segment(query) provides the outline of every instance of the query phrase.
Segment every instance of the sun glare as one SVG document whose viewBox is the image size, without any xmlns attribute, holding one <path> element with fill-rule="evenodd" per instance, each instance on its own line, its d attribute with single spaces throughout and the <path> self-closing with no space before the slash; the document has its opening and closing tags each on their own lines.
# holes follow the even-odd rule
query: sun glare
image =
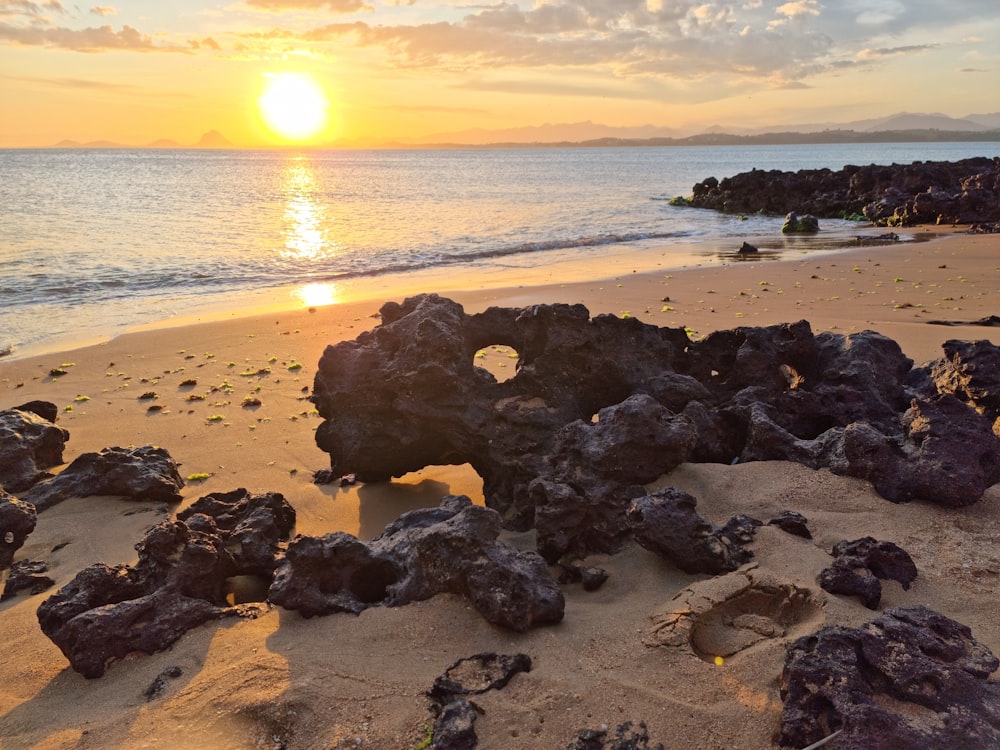
<svg viewBox="0 0 1000 750">
<path fill-rule="evenodd" d="M 263 121 L 272 132 L 287 141 L 303 141 L 315 137 L 323 131 L 327 124 L 329 102 L 322 88 L 306 73 L 285 72 L 265 74 L 264 86 L 257 103 Z"/>
</svg>

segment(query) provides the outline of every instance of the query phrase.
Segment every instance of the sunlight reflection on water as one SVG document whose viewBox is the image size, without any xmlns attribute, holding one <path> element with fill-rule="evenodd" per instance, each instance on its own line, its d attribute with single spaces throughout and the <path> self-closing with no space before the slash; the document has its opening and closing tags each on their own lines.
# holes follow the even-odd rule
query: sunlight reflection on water
<svg viewBox="0 0 1000 750">
<path fill-rule="evenodd" d="M 283 258 L 295 260 L 316 261 L 335 255 L 336 245 L 328 239 L 328 227 L 330 221 L 323 206 L 317 199 L 317 180 L 311 164 L 301 159 L 288 164 L 282 186 L 286 199 L 282 233 L 286 242 L 280 252 Z"/>
</svg>

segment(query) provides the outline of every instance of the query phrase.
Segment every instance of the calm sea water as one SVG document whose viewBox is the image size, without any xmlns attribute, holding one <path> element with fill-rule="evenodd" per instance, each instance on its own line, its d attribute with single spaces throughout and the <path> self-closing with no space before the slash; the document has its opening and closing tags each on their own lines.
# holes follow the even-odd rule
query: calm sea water
<svg viewBox="0 0 1000 750">
<path fill-rule="evenodd" d="M 337 285 L 351 285 L 356 296 L 377 279 L 429 269 L 449 269 L 457 280 L 463 272 L 487 271 L 502 281 L 504 269 L 542 266 L 567 259 L 612 257 L 624 248 L 688 262 L 705 240 L 762 243 L 779 236 L 780 218 L 752 216 L 749 220 L 667 205 L 667 198 L 690 194 L 693 184 L 709 176 L 723 177 L 751 169 L 796 169 L 999 155 L 999 143 L 946 143 L 800 146 L 312 152 L 157 150 L 0 150 L 0 349 L 11 348 L 16 356 L 71 342 L 112 336 L 132 326 L 166 320 L 231 300 L 247 301 L 286 288 L 306 302 L 337 298 Z M 825 234 L 857 230 L 846 222 L 825 222 Z"/>
</svg>

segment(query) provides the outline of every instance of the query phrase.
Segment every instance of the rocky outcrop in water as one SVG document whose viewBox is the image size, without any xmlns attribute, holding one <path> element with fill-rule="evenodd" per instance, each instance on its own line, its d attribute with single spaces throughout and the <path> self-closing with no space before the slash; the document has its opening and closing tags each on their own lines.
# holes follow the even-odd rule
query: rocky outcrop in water
<svg viewBox="0 0 1000 750">
<path fill-rule="evenodd" d="M 520 632 L 535 626 L 560 622 L 564 612 L 564 598 L 543 560 L 536 553 L 520 551 L 497 540 L 502 529 L 497 512 L 475 505 L 466 496 L 446 496 L 438 507 L 407 512 L 390 524 L 373 542 L 365 543 L 348 534 L 339 531 L 320 537 L 295 537 L 280 560 L 267 599 L 283 607 L 299 611 L 305 617 L 343 612 L 359 613 L 372 606 L 397 606 L 428 599 L 442 592 L 465 596 L 487 621 Z"/>
<path fill-rule="evenodd" d="M 54 424 L 57 411 L 55 405 L 47 402 L 33 402 L 10 409 L 0 410 L 0 487 L 11 493 L 23 493 L 38 481 L 52 476 L 46 469 L 62 464 L 64 447 L 69 438 L 69 432 Z"/>
<path fill-rule="evenodd" d="M 178 502 L 184 483 L 172 458 L 165 449 L 148 445 L 135 448 L 110 447 L 95 453 L 83 453 L 67 466 L 58 476 L 35 485 L 24 497 L 41 511 L 71 497 L 85 497 L 103 495 L 162 502 Z"/>
<path fill-rule="evenodd" d="M 625 512 L 633 500 L 648 494 L 642 487 L 685 461 L 790 460 L 871 481 L 880 494 L 893 501 L 921 500 L 951 506 L 973 504 L 1000 478 L 1000 440 L 976 402 L 966 403 L 955 394 L 954 378 L 913 366 L 893 340 L 874 332 L 814 335 L 808 322 L 714 332 L 702 340 L 691 340 L 684 330 L 658 327 L 606 314 L 592 318 L 582 305 L 538 305 L 521 309 L 497 308 L 467 316 L 459 304 L 436 295 L 423 295 L 382 307 L 382 324 L 356 339 L 328 347 L 319 364 L 312 397 L 324 421 L 316 433 L 317 444 L 330 455 L 332 476 L 354 475 L 362 482 L 380 481 L 431 465 L 470 463 L 483 479 L 486 501 L 510 529 L 536 528 L 538 550 L 548 562 L 616 550 L 630 534 Z M 495 344 L 513 347 L 519 355 L 515 377 L 501 383 L 474 363 L 477 350 Z M 967 356 L 954 346 L 949 371 L 964 371 Z"/>
<path fill-rule="evenodd" d="M 987 679 L 1000 665 L 1000 660 L 973 638 L 969 628 L 925 607 L 891 609 L 877 619 L 858 628 L 827 627 L 797 640 L 788 649 L 781 681 L 781 696 L 784 703 L 778 740 L 780 747 L 800 749 L 840 731 L 833 746 L 840 750 L 899 750 L 903 748 L 954 748 L 958 750 L 1000 747 L 1000 686 Z"/>
<path fill-rule="evenodd" d="M 229 580 L 238 575 L 271 575 L 279 542 L 289 535 L 288 519 L 294 520 L 294 511 L 279 494 L 253 495 L 242 490 L 220 496 L 209 496 L 199 501 L 202 511 L 217 512 L 219 521 L 203 512 L 189 512 L 184 520 L 158 523 L 136 546 L 138 561 L 134 566 L 95 564 L 81 571 L 72 581 L 39 606 L 37 614 L 42 631 L 58 646 L 76 671 L 90 678 L 102 676 L 110 662 L 134 651 L 152 653 L 165 650 L 191 628 L 225 616 L 254 616 L 258 610 L 253 605 L 235 605 L 227 601 Z M 262 568 L 261 559 L 270 557 L 270 569 Z M 258 544 L 265 544 L 271 553 L 262 555 Z M 249 539 L 255 541 L 244 551 L 243 542 Z"/>
<path fill-rule="evenodd" d="M 1000 158 L 979 157 L 952 162 L 917 162 L 907 165 L 846 166 L 840 170 L 821 169 L 792 172 L 753 170 L 720 180 L 709 178 L 695 185 L 692 198 L 685 204 L 730 213 L 749 213 L 760 212 L 779 215 L 795 211 L 828 218 L 862 215 L 877 225 L 902 226 L 926 224 L 982 223 L 1000 221 Z"/>
</svg>

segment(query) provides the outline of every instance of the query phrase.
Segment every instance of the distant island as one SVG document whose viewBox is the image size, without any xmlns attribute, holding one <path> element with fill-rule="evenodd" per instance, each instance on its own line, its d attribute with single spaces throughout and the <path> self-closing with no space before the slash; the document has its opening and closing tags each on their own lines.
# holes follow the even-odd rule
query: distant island
<svg viewBox="0 0 1000 750">
<path fill-rule="evenodd" d="M 696 134 L 678 129 L 651 125 L 633 126 L 612 126 L 591 122 L 555 123 L 499 129 L 477 129 L 400 137 L 390 141 L 367 138 L 301 146 L 288 145 L 284 148 L 335 149 L 413 149 L 472 148 L 710 146 L 954 142 L 1000 142 L 1000 111 L 956 118 L 938 113 L 898 113 L 888 117 L 837 123 L 805 123 L 756 128 L 713 125 Z M 140 145 L 101 140 L 85 142 L 62 140 L 54 148 L 110 149 L 232 149 L 245 147 L 232 142 L 216 130 L 209 130 L 194 144 L 182 144 L 172 139 L 162 138 Z"/>
<path fill-rule="evenodd" d="M 143 145 L 132 145 L 103 140 L 83 142 L 67 139 L 62 140 L 52 146 L 54 148 L 79 149 L 177 149 L 182 148 L 205 149 L 229 149 L 238 148 L 217 130 L 210 130 L 201 136 L 198 142 L 194 144 L 183 145 L 172 139 L 158 139 Z"/>
</svg>

